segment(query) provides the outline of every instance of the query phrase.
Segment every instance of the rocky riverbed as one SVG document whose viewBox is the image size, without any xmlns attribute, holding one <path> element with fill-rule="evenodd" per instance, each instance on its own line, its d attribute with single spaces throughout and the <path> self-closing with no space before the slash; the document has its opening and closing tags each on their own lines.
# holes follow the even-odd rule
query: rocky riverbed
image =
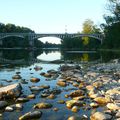
<svg viewBox="0 0 120 120">
<path fill-rule="evenodd" d="M 38 65 L 34 65 L 29 67 L 30 68 L 24 68 L 18 69 L 12 72 L 8 70 L 2 73 L 3 74 L 0 78 L 0 119 L 7 120 L 29 120 L 33 119 L 44 120 L 120 120 L 120 64 L 115 62 L 116 63 L 110 62 L 111 63 L 92 64 L 94 63 L 88 64 L 90 63 L 80 64 L 65 64 L 59 65 L 57 69 L 53 69 L 52 67 L 46 69 L 46 67 Z M 27 69 L 27 73 L 26 70 Z"/>
</svg>

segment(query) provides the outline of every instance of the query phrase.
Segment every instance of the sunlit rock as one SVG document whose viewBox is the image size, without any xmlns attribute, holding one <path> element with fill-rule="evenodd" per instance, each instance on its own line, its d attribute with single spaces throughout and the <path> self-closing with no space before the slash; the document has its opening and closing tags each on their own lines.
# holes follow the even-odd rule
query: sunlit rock
<svg viewBox="0 0 120 120">
<path fill-rule="evenodd" d="M 77 106 L 73 106 L 71 110 L 73 112 L 78 112 L 79 111 L 79 107 Z"/>
<path fill-rule="evenodd" d="M 74 100 L 69 100 L 65 102 L 67 103 L 66 104 L 67 108 L 71 108 L 70 109 L 74 106 L 79 106 L 79 107 L 83 106 L 83 102 L 82 101 Z"/>
<path fill-rule="evenodd" d="M 45 89 L 49 89 L 50 87 L 50 85 L 42 85 L 38 87 Z"/>
<path fill-rule="evenodd" d="M 21 93 L 22 88 L 21 85 L 16 83 L 17 84 L 14 84 L 3 87 L 0 88 L 0 99 L 2 99 L 13 98 L 11 99 L 15 98 L 19 97 L 19 96 Z"/>
<path fill-rule="evenodd" d="M 110 102 L 111 102 L 110 98 L 101 97 L 97 97 L 93 100 L 99 104 L 106 104 Z"/>
<path fill-rule="evenodd" d="M 35 98 L 35 94 L 30 94 L 32 95 L 28 95 L 27 98 L 30 99 L 34 99 Z"/>
<path fill-rule="evenodd" d="M 35 105 L 34 104 L 34 108 L 43 109 L 47 109 L 52 107 L 52 104 L 48 103 L 39 103 Z"/>
<path fill-rule="evenodd" d="M 93 102 L 89 104 L 91 105 L 90 106 L 94 108 L 98 107 L 99 105 L 97 103 Z"/>
<path fill-rule="evenodd" d="M 63 80 L 58 80 L 57 83 L 57 85 L 64 87 L 67 86 L 66 82 Z"/>
<path fill-rule="evenodd" d="M 30 79 L 31 82 L 35 82 L 35 83 L 40 81 L 40 79 L 38 78 L 34 78 L 34 77 Z"/>
<path fill-rule="evenodd" d="M 109 103 L 106 105 L 108 109 L 115 111 L 115 110 L 119 110 L 120 109 L 120 105 L 113 103 Z"/>
<path fill-rule="evenodd" d="M 94 114 L 90 116 L 90 120 L 111 120 L 112 116 L 108 114 L 106 114 L 102 112 L 95 112 Z"/>
</svg>

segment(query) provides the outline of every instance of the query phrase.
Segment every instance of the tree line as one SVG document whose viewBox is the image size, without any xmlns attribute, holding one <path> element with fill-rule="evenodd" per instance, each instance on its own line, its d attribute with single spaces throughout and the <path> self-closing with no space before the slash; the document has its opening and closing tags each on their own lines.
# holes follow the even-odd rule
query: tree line
<svg viewBox="0 0 120 120">
<path fill-rule="evenodd" d="M 82 32 L 79 33 L 83 33 L 87 34 L 96 33 L 103 34 L 104 37 L 102 45 L 101 45 L 99 41 L 92 38 L 85 37 L 79 38 L 74 38 L 72 39 L 68 38 L 64 38 L 66 39 L 62 41 L 62 47 L 66 49 L 85 49 L 83 50 L 90 49 L 88 50 L 95 49 L 120 49 L 120 18 L 120 1 L 118 0 L 108 0 L 108 5 L 107 3 L 106 7 L 109 12 L 109 15 L 106 15 L 105 13 L 104 18 L 106 23 L 101 23 L 101 25 L 100 26 L 94 25 L 93 21 L 89 19 L 85 20 L 85 22 L 83 24 Z"/>
<path fill-rule="evenodd" d="M 4 48 L 9 47 L 11 48 L 16 47 L 21 47 L 23 48 L 28 47 L 32 47 L 30 46 L 29 46 L 29 42 L 27 37 L 23 38 L 25 39 L 16 37 L 13 36 L 13 37 L 4 38 L 3 43 L 4 44 L 0 46 L 1 47 L 6 47 Z M 13 24 L 6 24 L 0 23 L 0 33 L 15 33 L 13 32 L 18 33 L 35 33 L 34 31 L 30 29 L 31 28 L 17 26 Z M 39 39 L 35 39 L 34 43 L 35 45 L 35 47 L 42 48 L 46 48 L 50 47 L 55 48 L 61 46 L 59 45 L 53 44 L 48 42 L 44 43 L 43 42 L 38 40 Z"/>
</svg>

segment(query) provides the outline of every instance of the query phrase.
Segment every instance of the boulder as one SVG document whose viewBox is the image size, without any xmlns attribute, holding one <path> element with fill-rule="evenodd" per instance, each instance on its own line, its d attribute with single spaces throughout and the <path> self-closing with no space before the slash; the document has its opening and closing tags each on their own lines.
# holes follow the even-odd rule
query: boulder
<svg viewBox="0 0 120 120">
<path fill-rule="evenodd" d="M 106 114 L 102 112 L 95 112 L 94 114 L 90 116 L 90 120 L 111 120 L 112 116 L 108 114 Z"/>
<path fill-rule="evenodd" d="M 21 90 L 22 88 L 20 84 L 16 83 L 17 84 L 14 84 L 3 87 L 0 88 L 0 99 L 2 99 L 13 98 L 11 99 L 19 97 L 20 93 L 21 95 Z"/>
<path fill-rule="evenodd" d="M 29 112 L 20 117 L 19 116 L 19 120 L 29 120 L 39 118 L 41 117 L 42 113 L 41 111 L 32 111 L 34 112 Z"/>
</svg>

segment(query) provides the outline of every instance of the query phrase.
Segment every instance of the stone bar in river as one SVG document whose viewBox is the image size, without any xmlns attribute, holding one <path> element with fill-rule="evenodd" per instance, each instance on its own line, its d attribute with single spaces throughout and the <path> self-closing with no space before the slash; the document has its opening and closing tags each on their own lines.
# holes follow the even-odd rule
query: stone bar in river
<svg viewBox="0 0 120 120">
<path fill-rule="evenodd" d="M 17 84 L 14 84 L 3 87 L 0 88 L 0 100 L 2 99 L 13 98 L 11 99 L 19 97 L 20 93 L 21 95 L 21 90 L 22 88 L 20 84 L 16 83 Z"/>
</svg>

